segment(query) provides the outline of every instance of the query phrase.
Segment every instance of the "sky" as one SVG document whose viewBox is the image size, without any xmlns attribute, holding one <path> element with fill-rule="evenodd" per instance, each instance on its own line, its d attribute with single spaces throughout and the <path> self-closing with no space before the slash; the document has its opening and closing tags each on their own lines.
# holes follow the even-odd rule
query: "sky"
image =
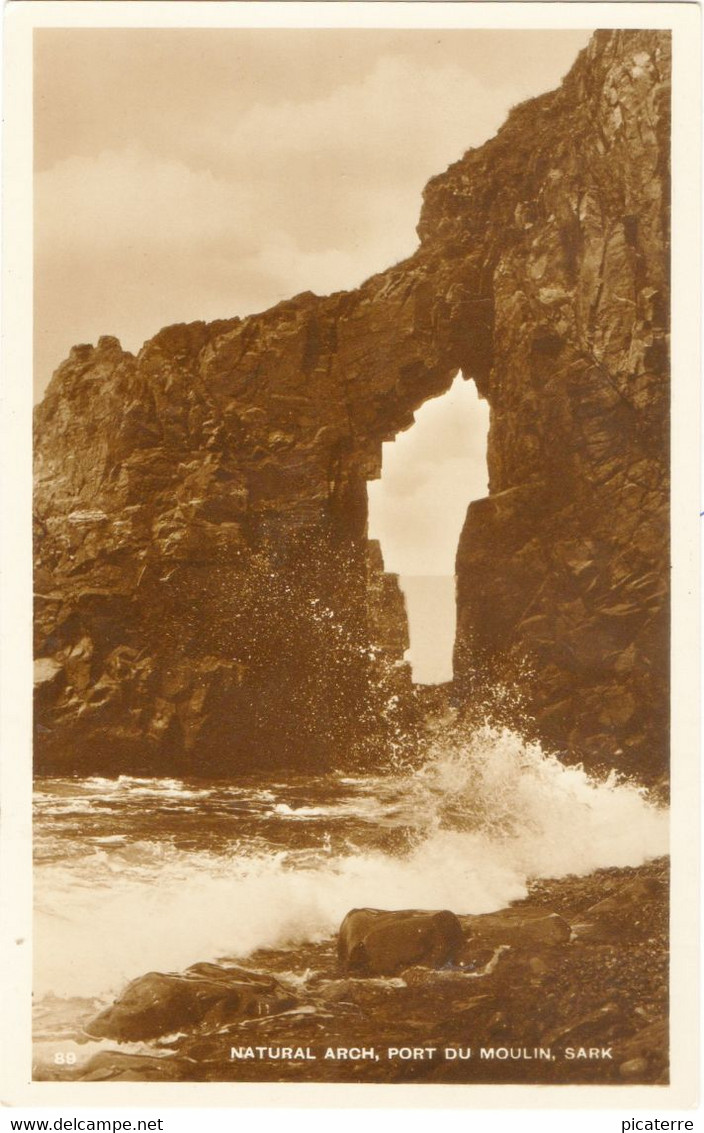
<svg viewBox="0 0 704 1133">
<path fill-rule="evenodd" d="M 386 570 L 399 574 L 405 598 L 410 634 L 410 647 L 405 656 L 411 663 L 414 682 L 431 684 L 451 680 L 456 618 L 454 575 L 455 556 L 469 501 L 487 495 L 486 443 L 489 424 L 489 405 L 479 398 L 475 385 L 458 374 L 448 393 L 424 403 L 416 413 L 413 426 L 382 446 L 382 479 L 368 483 L 370 537 L 380 539 Z"/>
<path fill-rule="evenodd" d="M 35 30 L 35 374 L 38 397 L 72 345 L 112 333 L 133 351 L 165 324 L 254 313 L 304 289 L 323 294 L 357 284 L 414 251 L 422 188 L 428 179 L 497 131 L 512 104 L 557 85 L 589 37 L 582 31 L 44 28 Z"/>
<path fill-rule="evenodd" d="M 165 324 L 252 314 L 306 289 L 322 294 L 356 285 L 415 251 L 422 190 L 429 178 L 496 133 L 513 104 L 557 86 L 589 39 L 589 31 L 345 29 L 129 29 L 43 28 L 34 32 L 35 288 L 35 396 L 40 399 L 52 373 L 73 346 L 111 333 L 133 352 Z M 478 403 L 473 384 L 459 381 L 445 397 L 420 409 L 416 426 L 385 450 L 382 482 L 370 485 L 371 532 L 381 540 L 387 568 L 406 576 L 453 575 L 456 543 L 469 500 L 486 492 L 486 406 Z"/>
<path fill-rule="evenodd" d="M 486 441 L 489 422 L 489 404 L 479 399 L 474 383 L 458 375 L 447 394 L 426 402 L 415 414 L 415 425 L 382 446 L 382 479 L 368 484 L 371 537 L 382 540 L 386 570 L 403 575 L 454 575 L 455 554 L 469 501 L 487 495 Z"/>
</svg>

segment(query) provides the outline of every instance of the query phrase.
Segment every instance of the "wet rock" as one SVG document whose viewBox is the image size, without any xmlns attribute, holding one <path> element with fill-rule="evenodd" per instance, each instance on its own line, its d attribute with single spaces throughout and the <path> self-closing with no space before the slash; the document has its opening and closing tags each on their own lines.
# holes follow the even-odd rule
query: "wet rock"
<svg viewBox="0 0 704 1133">
<path fill-rule="evenodd" d="M 607 1002 L 600 1005 L 594 1010 L 582 1016 L 572 1017 L 565 1023 L 549 1031 L 544 1037 L 546 1042 L 550 1044 L 561 1042 L 575 1046 L 581 1045 L 588 1046 L 602 1041 L 608 1033 L 607 1028 L 620 1019 L 622 1012 L 617 1002 Z"/>
<path fill-rule="evenodd" d="M 476 957 L 479 949 L 506 944 L 515 949 L 532 948 L 536 945 L 553 946 L 567 943 L 571 937 L 571 927 L 562 916 L 550 910 L 534 909 L 506 909 L 495 913 L 460 917 L 466 942 L 458 956 L 459 962 L 467 962 Z"/>
<path fill-rule="evenodd" d="M 648 1068 L 648 1061 L 644 1058 L 640 1057 L 621 1063 L 619 1070 L 620 1075 L 625 1078 L 642 1078 Z"/>
<path fill-rule="evenodd" d="M 654 938 L 605 944 L 571 943 L 567 946 L 533 945 L 529 949 L 503 944 L 483 950 L 492 958 L 480 968 L 411 966 L 390 977 L 354 973 L 337 978 L 333 942 L 306 944 L 295 950 L 262 950 L 256 957 L 257 970 L 210 963 L 197 964 L 176 978 L 203 981 L 214 989 L 214 1005 L 196 1026 L 129 1053 L 106 1051 L 84 1063 L 86 1032 L 77 1033 L 75 1048 L 80 1064 L 57 1066 L 53 1061 L 55 1046 L 49 1043 L 34 1069 L 35 1080 L 70 1080 L 307 1081 L 411 1081 L 601 1085 L 666 1084 L 668 1076 L 668 1037 L 667 860 L 660 859 L 635 868 L 611 868 L 590 875 L 535 882 L 524 904 L 506 911 L 563 911 L 567 916 L 625 892 L 653 894 L 646 909 L 665 926 Z M 451 1048 L 510 1047 L 520 1042 L 521 1047 L 585 1048 L 585 1057 L 517 1061 L 510 1064 L 472 1058 L 367 1061 L 250 1059 L 230 1061 L 230 1046 L 308 1047 L 320 1055 L 322 1047 L 426 1047 Z M 239 982 L 266 1000 L 278 976 L 306 989 L 304 998 L 289 1008 L 278 1000 L 273 1011 L 242 1018 L 237 1007 L 220 1021 L 217 992 Z M 588 1059 L 590 1046 L 611 1050 L 611 1057 Z M 96 1011 L 95 1001 L 85 1001 L 85 1018 Z"/>
<path fill-rule="evenodd" d="M 37 658 L 34 663 L 34 681 L 35 685 L 39 685 L 48 684 L 55 680 L 57 676 L 61 671 L 62 667 L 60 662 L 52 658 Z"/>
<path fill-rule="evenodd" d="M 529 967 L 532 975 L 537 978 L 540 978 L 546 975 L 549 971 L 549 967 L 540 956 L 532 956 L 529 961 Z"/>
<path fill-rule="evenodd" d="M 614 892 L 589 907 L 573 924 L 575 938 L 583 942 L 604 943 L 632 940 L 649 936 L 659 928 L 662 917 L 661 910 L 667 899 L 668 886 L 665 878 L 649 877 L 638 877 L 617 888 Z"/>
<path fill-rule="evenodd" d="M 149 973 L 131 982 L 113 1005 L 86 1024 L 85 1029 L 90 1036 L 125 1041 L 156 1038 L 165 1035 L 192 1029 L 205 1021 L 220 1024 L 231 1021 L 282 1012 L 293 1006 L 296 1001 L 275 979 L 248 972 L 242 969 L 212 971 L 214 965 L 199 965 L 183 975 Z"/>
<path fill-rule="evenodd" d="M 187 1062 L 167 1057 L 156 1057 L 145 1055 L 129 1055 L 114 1051 L 105 1051 L 96 1055 L 87 1063 L 78 1076 L 81 1081 L 98 1082 L 111 1081 L 178 1081 L 187 1078 L 189 1066 Z"/>
<path fill-rule="evenodd" d="M 666 893 L 666 886 L 663 881 L 656 878 L 643 878 L 639 877 L 617 888 L 612 894 L 593 905 L 587 910 L 588 914 L 598 919 L 629 919 L 647 904 Z"/>
<path fill-rule="evenodd" d="M 419 910 L 387 911 L 372 909 L 356 909 L 347 914 L 338 932 L 338 961 L 343 971 L 375 975 L 392 975 L 411 965 L 420 965 L 436 968 L 453 961 L 463 943 L 462 926 L 457 917 L 449 911 L 423 911 Z"/>
<path fill-rule="evenodd" d="M 668 1081 L 669 1063 L 668 1047 L 669 1043 L 669 1022 L 667 1018 L 661 1018 L 616 1045 L 614 1052 L 614 1058 L 617 1062 L 621 1076 L 630 1080 L 649 1081 L 663 1084 Z"/>
</svg>

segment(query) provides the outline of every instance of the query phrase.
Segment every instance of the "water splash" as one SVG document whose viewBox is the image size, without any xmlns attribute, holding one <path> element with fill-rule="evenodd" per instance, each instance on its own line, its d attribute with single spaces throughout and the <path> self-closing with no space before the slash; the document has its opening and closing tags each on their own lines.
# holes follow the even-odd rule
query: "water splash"
<svg viewBox="0 0 704 1133">
<path fill-rule="evenodd" d="M 634 783 L 592 779 L 581 767 L 568 767 L 507 729 L 484 727 L 467 736 L 455 735 L 437 740 L 420 770 L 392 775 L 282 781 L 262 792 L 262 783 L 196 789 L 174 780 L 100 780 L 100 794 L 108 822 L 126 821 L 131 831 L 92 828 L 69 858 L 55 841 L 51 825 L 43 832 L 54 848 L 37 870 L 36 991 L 64 995 L 111 995 L 130 979 L 150 969 L 179 970 L 198 960 L 243 957 L 260 947 L 286 947 L 332 935 L 352 906 L 450 908 L 459 913 L 489 912 L 525 895 L 531 878 L 585 874 L 606 866 L 634 866 L 668 851 L 668 814 Z M 199 846 L 184 846 L 174 836 L 179 797 L 190 812 L 199 789 L 203 802 Z M 159 835 L 138 836 L 148 798 L 157 801 L 169 796 Z M 229 814 L 229 837 L 208 845 L 207 826 L 209 814 Z M 63 808 L 74 802 L 80 830 L 87 787 L 74 784 L 62 792 Z M 256 814 L 259 825 L 245 837 L 241 826 L 243 813 Z M 53 822 L 50 793 L 43 796 L 47 825 Z"/>
</svg>

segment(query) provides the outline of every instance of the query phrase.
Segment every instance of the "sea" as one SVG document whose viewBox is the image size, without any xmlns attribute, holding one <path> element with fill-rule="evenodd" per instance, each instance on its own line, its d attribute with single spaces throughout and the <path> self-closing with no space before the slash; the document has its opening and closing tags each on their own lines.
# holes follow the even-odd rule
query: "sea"
<svg viewBox="0 0 704 1133">
<path fill-rule="evenodd" d="M 487 913 L 525 896 L 532 879 L 582 875 L 609 866 L 635 866 L 668 852 L 668 812 L 637 784 L 616 777 L 593 778 L 581 767 L 567 766 L 511 730 L 486 725 L 469 734 L 435 736 L 420 764 L 391 766 L 382 773 L 309 775 L 280 772 L 215 781 L 129 777 L 48 778 L 37 780 L 35 795 L 35 901 L 34 962 L 35 1052 L 39 1066 L 56 1058 L 57 1042 L 74 1062 L 112 1044 L 74 1041 L 84 1020 L 114 999 L 128 981 L 149 971 L 181 971 L 195 962 L 245 959 L 261 948 L 291 949 L 294 969 L 296 947 L 332 938 L 347 911 L 354 907 L 450 909 L 458 913 Z"/>
</svg>

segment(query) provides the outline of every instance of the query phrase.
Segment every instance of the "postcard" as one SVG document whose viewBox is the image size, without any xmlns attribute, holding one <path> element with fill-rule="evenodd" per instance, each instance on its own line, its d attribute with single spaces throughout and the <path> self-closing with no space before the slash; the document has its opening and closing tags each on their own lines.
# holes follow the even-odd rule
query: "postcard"
<svg viewBox="0 0 704 1133">
<path fill-rule="evenodd" d="M 8 577 L 4 626 L 4 783 L 10 1105 L 385 1106 L 545 1107 L 691 1106 L 696 1102 L 698 656 L 695 490 L 698 446 L 699 8 L 689 4 L 29 3 L 6 9 L 6 374 Z"/>
</svg>

